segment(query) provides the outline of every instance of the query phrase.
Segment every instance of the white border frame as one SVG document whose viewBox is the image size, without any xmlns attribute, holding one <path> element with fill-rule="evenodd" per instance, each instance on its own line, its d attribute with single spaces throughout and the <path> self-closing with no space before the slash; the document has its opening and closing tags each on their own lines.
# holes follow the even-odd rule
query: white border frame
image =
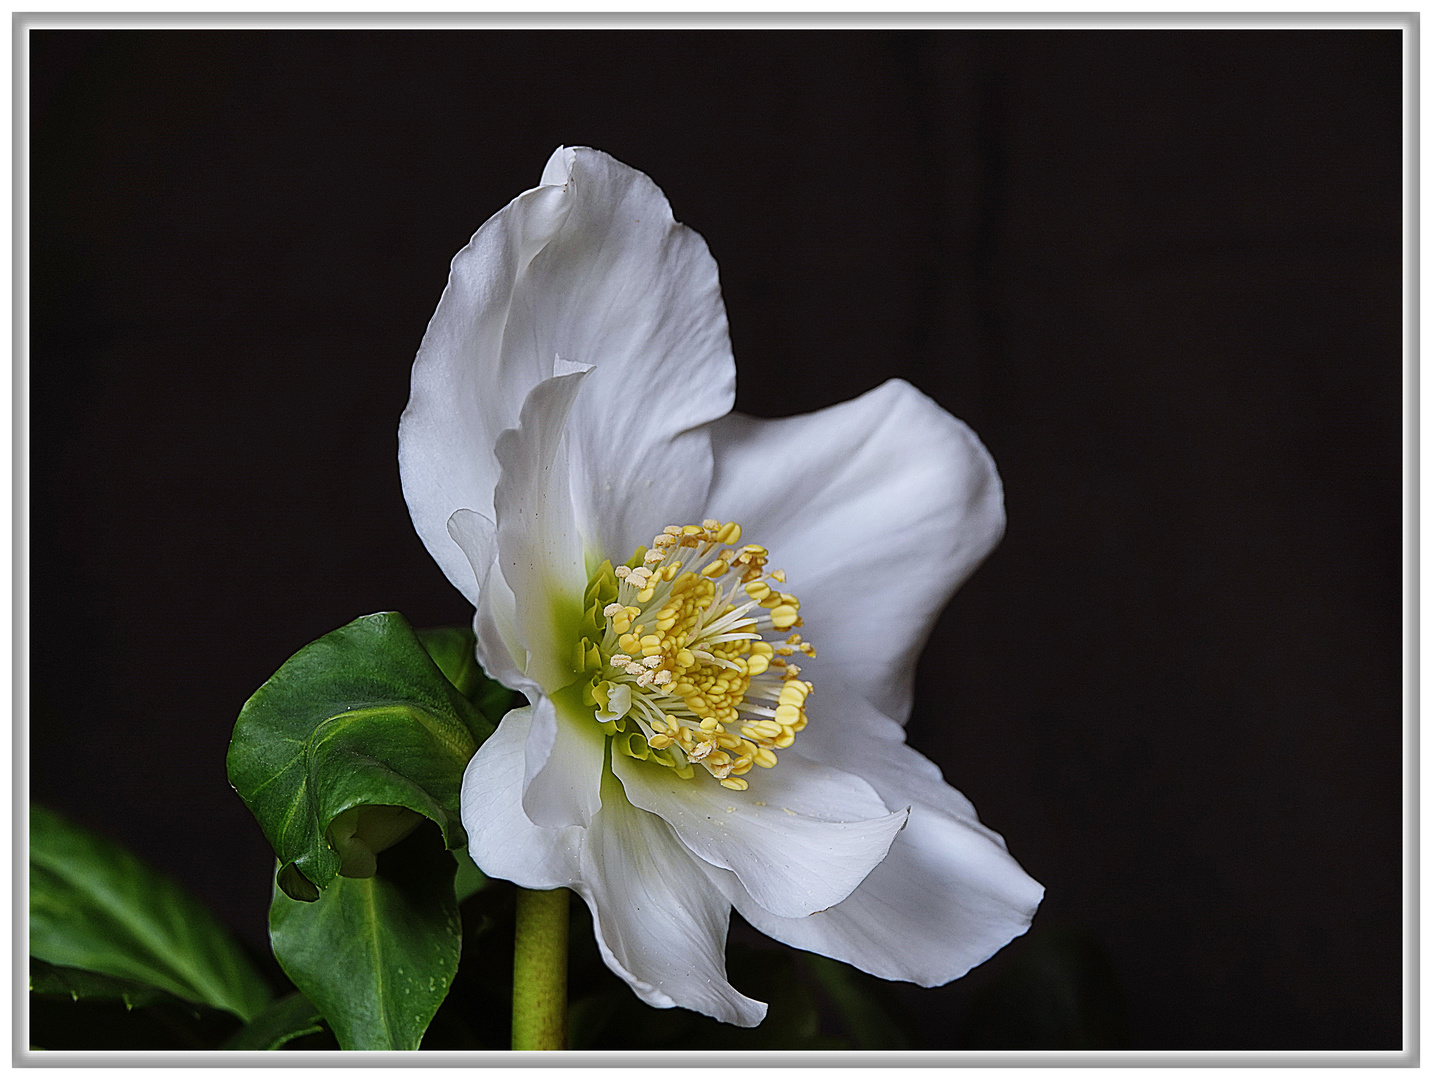
<svg viewBox="0 0 1432 1080">
<path fill-rule="evenodd" d="M 1420 742 L 1417 726 L 1420 698 L 1420 412 L 1419 345 L 1420 251 L 1420 127 L 1419 14 L 1413 11 L 1361 14 L 1347 12 L 1021 13 L 645 12 L 511 12 L 476 14 L 460 11 L 412 14 L 327 11 L 284 13 L 258 11 L 114 13 L 26 12 L 12 13 L 12 227 L 13 441 L 12 501 L 13 536 L 13 650 L 13 698 L 12 763 L 13 791 L 12 930 L 12 1064 L 18 1066 L 228 1066 L 425 1067 L 680 1066 L 931 1067 L 1390 1066 L 1418 1064 L 1420 1048 Z M 427 1052 L 279 1051 L 267 1052 L 29 1051 L 28 1044 L 27 920 L 28 874 L 28 600 L 29 263 L 28 254 L 28 32 L 33 29 L 367 29 L 406 28 L 473 28 L 1044 29 L 1398 29 L 1404 32 L 1404 379 L 1404 742 L 1404 1048 L 1396 1051 L 988 1051 L 686 1052 L 586 1051 L 513 1053 L 509 1051 Z"/>
</svg>

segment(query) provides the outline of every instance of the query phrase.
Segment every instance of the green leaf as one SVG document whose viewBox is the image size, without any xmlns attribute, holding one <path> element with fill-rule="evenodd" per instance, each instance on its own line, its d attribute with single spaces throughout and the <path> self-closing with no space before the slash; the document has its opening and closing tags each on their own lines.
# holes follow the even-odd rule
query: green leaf
<svg viewBox="0 0 1432 1080">
<path fill-rule="evenodd" d="M 223 1049 L 234 1050 L 277 1050 L 296 1038 L 322 1031 L 322 1014 L 302 993 L 293 993 L 277 1001 L 250 1022 L 224 1044 Z"/>
<path fill-rule="evenodd" d="M 459 904 L 488 886 L 490 880 L 476 865 L 467 850 L 463 849 L 454 853 L 458 863 L 455 881 L 456 900 Z"/>
<path fill-rule="evenodd" d="M 30 957 L 29 1036 L 30 1046 L 56 1050 L 208 1050 L 217 1048 L 241 1026 L 239 1018 L 228 1011 L 190 1002 L 135 981 L 52 965 Z"/>
<path fill-rule="evenodd" d="M 118 1001 L 128 1009 L 141 1008 L 160 1003 L 175 1004 L 190 1010 L 194 1009 L 193 1004 L 143 982 L 106 975 L 77 968 L 53 965 L 34 957 L 30 957 L 29 986 L 32 993 L 42 997 L 83 1001 Z"/>
<path fill-rule="evenodd" d="M 318 1007 L 343 1049 L 416 1049 L 456 975 L 461 945 L 461 928 L 454 891 L 455 859 L 441 848 L 431 828 L 426 828 L 380 857 L 378 873 L 371 878 L 335 878 L 315 903 L 295 901 L 276 888 L 270 913 L 270 931 L 275 956 L 294 984 Z"/>
<path fill-rule="evenodd" d="M 44 962 L 140 982 L 188 1001 L 214 1006 L 248 1020 L 270 1001 L 270 989 L 219 921 L 184 889 L 122 848 L 68 822 L 51 812 L 32 804 L 30 811 L 30 953 Z"/>
<path fill-rule="evenodd" d="M 970 998 L 960 1030 L 959 1049 L 1060 1050 L 1127 1049 L 1131 1044 L 1120 979 L 1110 958 L 1094 934 L 1073 928 L 1042 926 L 1008 946 L 997 975 Z"/>
<path fill-rule="evenodd" d="M 912 1049 L 914 1044 L 883 999 L 887 984 L 848 965 L 820 955 L 807 953 L 801 956 L 803 963 L 836 1008 L 852 1049 Z"/>
<path fill-rule="evenodd" d="M 494 725 L 516 704 L 518 695 L 486 675 L 476 661 L 474 633 L 470 627 L 441 627 L 416 630 L 417 636 L 444 674 L 479 710 Z"/>
<path fill-rule="evenodd" d="M 445 676 L 463 695 L 471 700 L 472 694 L 480 689 L 486 678 L 477 662 L 475 654 L 475 637 L 473 631 L 466 627 L 419 628 L 415 632 L 421 643 Z"/>
<path fill-rule="evenodd" d="M 457 806 L 464 766 L 493 726 L 444 674 L 404 618 L 396 613 L 382 613 L 358 619 L 301 649 L 248 700 L 237 721 L 228 755 L 228 778 L 259 823 L 280 859 L 279 885 L 289 896 L 310 902 L 341 873 L 348 877 L 372 874 L 377 854 L 416 825 L 419 815 L 436 822 L 449 849 L 466 844 Z M 437 649 L 451 665 L 456 652 L 450 641 Z"/>
<path fill-rule="evenodd" d="M 494 726 L 512 709 L 520 706 L 524 700 L 520 695 L 495 681 L 484 677 L 483 681 L 474 690 L 471 699 L 484 716 L 490 718 Z"/>
</svg>

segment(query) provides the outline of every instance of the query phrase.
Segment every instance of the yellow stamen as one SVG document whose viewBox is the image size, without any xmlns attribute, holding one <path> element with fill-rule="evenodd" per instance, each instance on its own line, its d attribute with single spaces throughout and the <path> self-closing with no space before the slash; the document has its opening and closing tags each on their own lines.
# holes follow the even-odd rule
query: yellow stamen
<svg viewBox="0 0 1432 1080">
<path fill-rule="evenodd" d="M 785 574 L 767 569 L 769 552 L 759 544 L 738 545 L 743 533 L 740 524 L 707 518 L 701 525 L 668 526 L 622 566 L 606 565 L 587 587 L 593 606 L 588 615 L 602 630 L 600 641 L 590 637 L 581 647 L 579 671 L 589 669 L 608 680 L 602 686 L 628 688 L 616 699 L 632 703 L 625 716 L 607 720 L 628 735 L 612 741 L 613 748 L 688 779 L 706 773 L 731 790 L 747 790 L 743 774 L 776 766 L 776 750 L 789 746 L 807 722 L 805 707 L 811 684 L 794 679 L 800 670 L 780 657 L 815 652 L 793 629 L 801 626 L 799 598 L 783 589 Z M 604 688 L 600 703 L 607 710 L 612 696 Z M 684 569 L 678 554 L 689 548 L 695 553 L 681 556 L 693 569 Z"/>
</svg>

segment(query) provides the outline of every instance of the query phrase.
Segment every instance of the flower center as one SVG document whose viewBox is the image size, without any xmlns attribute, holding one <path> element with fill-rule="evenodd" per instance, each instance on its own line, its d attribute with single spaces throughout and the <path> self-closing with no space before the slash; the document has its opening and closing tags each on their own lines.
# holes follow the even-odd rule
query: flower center
<svg viewBox="0 0 1432 1080">
<path fill-rule="evenodd" d="M 746 790 L 744 775 L 755 766 L 774 767 L 777 750 L 789 747 L 806 724 L 805 700 L 814 688 L 790 659 L 798 653 L 813 657 L 815 648 L 792 629 L 801 626 L 798 598 L 784 590 L 785 572 L 767 569 L 768 551 L 756 543 L 739 546 L 741 526 L 707 519 L 700 525 L 669 526 L 621 567 L 603 563 L 586 589 L 582 638 L 577 647 L 577 667 L 588 674 L 583 696 L 619 753 L 674 769 L 681 778 L 693 779 L 699 766 L 730 790 Z"/>
</svg>

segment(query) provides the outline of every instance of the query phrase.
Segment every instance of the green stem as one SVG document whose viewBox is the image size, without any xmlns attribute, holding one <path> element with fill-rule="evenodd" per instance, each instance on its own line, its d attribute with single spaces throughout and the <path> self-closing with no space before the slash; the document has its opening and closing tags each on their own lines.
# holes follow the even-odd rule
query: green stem
<svg viewBox="0 0 1432 1080">
<path fill-rule="evenodd" d="M 565 887 L 547 891 L 536 891 L 519 888 L 517 892 L 512 1025 L 512 1049 L 517 1050 L 537 1050 L 566 1049 L 566 1015 L 568 948 L 568 913 L 570 893 Z"/>
</svg>

